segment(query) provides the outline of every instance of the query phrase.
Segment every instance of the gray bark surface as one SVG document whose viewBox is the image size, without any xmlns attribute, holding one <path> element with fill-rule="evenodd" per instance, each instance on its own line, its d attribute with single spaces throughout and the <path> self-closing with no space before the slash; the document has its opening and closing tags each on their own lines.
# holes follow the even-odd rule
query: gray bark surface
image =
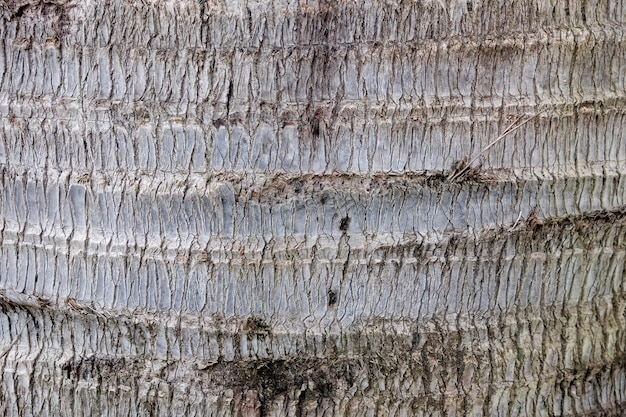
<svg viewBox="0 0 626 417">
<path fill-rule="evenodd" d="M 147 1 L 0 0 L 0 413 L 15 416 L 170 416 L 564 416 L 621 415 L 626 400 L 626 1 L 346 1 Z"/>
</svg>

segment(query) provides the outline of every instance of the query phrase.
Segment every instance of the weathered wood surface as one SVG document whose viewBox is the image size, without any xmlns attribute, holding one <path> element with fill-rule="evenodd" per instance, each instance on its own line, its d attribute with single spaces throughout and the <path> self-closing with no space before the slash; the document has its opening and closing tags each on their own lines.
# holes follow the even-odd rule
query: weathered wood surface
<svg viewBox="0 0 626 417">
<path fill-rule="evenodd" d="M 71 1 L 3 0 L 0 7 L 0 409 L 5 415 L 116 415 L 325 416 L 413 415 L 530 416 L 619 415 L 626 404 L 626 22 L 626 1 L 390 1 L 386 2 L 190 1 Z M 482 151 L 520 116 L 525 123 L 481 155 Z M 460 170 L 468 159 L 473 159 L 472 169 Z"/>
</svg>

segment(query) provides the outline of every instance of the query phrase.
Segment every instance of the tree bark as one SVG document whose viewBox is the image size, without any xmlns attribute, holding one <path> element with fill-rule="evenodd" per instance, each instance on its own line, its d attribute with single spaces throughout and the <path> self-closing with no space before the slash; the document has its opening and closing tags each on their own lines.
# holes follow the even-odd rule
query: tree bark
<svg viewBox="0 0 626 417">
<path fill-rule="evenodd" d="M 4 415 L 253 416 L 541 416 L 620 415 L 626 404 L 626 1 L 453 0 L 329 1 L 246 0 L 156 1 L 1 0 L 0 11 L 0 410 Z"/>
</svg>

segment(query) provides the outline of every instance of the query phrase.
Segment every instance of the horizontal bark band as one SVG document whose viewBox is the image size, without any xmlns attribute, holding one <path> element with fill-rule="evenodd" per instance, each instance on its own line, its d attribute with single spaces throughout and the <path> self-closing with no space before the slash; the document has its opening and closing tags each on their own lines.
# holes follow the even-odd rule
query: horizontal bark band
<svg viewBox="0 0 626 417">
<path fill-rule="evenodd" d="M 7 312 L 0 324 L 3 332 L 9 332 L 16 342 L 2 353 L 4 368 L 2 379 L 9 393 L 29 385 L 37 400 L 27 403 L 16 391 L 6 409 L 14 411 L 29 407 L 52 412 L 63 403 L 69 403 L 77 415 L 89 415 L 90 410 L 105 404 L 118 414 L 140 402 L 162 413 L 213 412 L 235 415 L 247 407 L 264 407 L 268 415 L 289 408 L 326 409 L 340 415 L 355 416 L 364 412 L 402 410 L 413 414 L 462 409 L 464 414 L 507 415 L 517 413 L 579 415 L 625 402 L 622 388 L 626 355 L 623 344 L 626 303 L 623 294 L 610 298 L 597 298 L 591 303 L 512 311 L 496 317 L 452 315 L 419 322 L 393 320 L 366 322 L 339 332 L 331 326 L 302 332 L 265 328 L 262 322 L 251 320 L 218 322 L 171 316 L 163 321 L 155 321 L 155 316 L 95 316 L 74 309 L 66 312 L 27 310 Z"/>
</svg>

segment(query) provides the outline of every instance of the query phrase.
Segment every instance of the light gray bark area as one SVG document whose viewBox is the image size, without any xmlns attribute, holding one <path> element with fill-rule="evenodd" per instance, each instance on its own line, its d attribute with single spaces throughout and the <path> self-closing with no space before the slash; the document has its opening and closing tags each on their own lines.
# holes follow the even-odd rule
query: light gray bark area
<svg viewBox="0 0 626 417">
<path fill-rule="evenodd" d="M 269 416 L 540 416 L 619 415 L 626 404 L 626 1 L 389 1 L 385 2 L 191 1 L 76 1 L 0 0 L 0 411 L 7 415 L 145 416 L 162 415 Z M 518 117 L 524 124 L 481 154 Z"/>
</svg>

